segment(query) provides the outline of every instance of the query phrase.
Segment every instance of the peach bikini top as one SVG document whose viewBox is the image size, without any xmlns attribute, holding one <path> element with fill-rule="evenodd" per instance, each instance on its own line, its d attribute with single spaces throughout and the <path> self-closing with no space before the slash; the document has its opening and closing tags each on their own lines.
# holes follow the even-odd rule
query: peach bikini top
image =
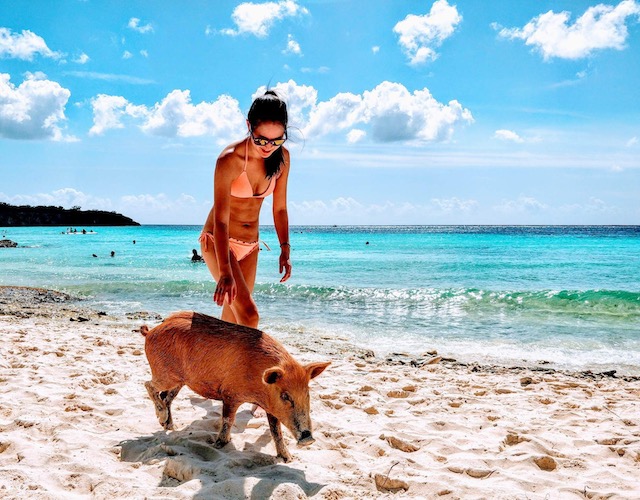
<svg viewBox="0 0 640 500">
<path fill-rule="evenodd" d="M 231 182 L 231 196 L 238 198 L 264 198 L 272 194 L 275 188 L 276 180 L 276 175 L 272 176 L 270 180 L 270 184 L 264 192 L 260 194 L 254 194 L 253 190 L 246 171 L 248 155 L 248 140 L 245 146 L 245 157 L 244 168 L 241 174 Z"/>
</svg>

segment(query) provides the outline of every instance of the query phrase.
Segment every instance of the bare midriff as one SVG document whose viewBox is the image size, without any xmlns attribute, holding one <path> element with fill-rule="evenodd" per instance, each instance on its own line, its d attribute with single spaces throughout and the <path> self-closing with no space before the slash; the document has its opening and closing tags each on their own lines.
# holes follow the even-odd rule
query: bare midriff
<svg viewBox="0 0 640 500">
<path fill-rule="evenodd" d="M 254 242 L 259 240 L 259 217 L 260 211 L 264 198 L 240 198 L 230 197 L 229 237 L 246 242 Z M 204 232 L 214 232 L 214 208 L 212 208 L 203 229 Z"/>
</svg>

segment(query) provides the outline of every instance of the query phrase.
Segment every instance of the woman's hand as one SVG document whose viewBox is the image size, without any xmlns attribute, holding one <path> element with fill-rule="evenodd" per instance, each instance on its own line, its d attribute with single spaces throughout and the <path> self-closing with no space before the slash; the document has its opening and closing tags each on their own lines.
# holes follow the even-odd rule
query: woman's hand
<svg viewBox="0 0 640 500">
<path fill-rule="evenodd" d="M 225 296 L 230 304 L 235 300 L 237 293 L 237 286 L 235 280 L 232 275 L 221 275 L 217 283 L 216 289 L 213 297 L 215 303 L 219 306 L 224 306 Z"/>
<path fill-rule="evenodd" d="M 282 283 L 286 281 L 290 278 L 292 269 L 290 258 L 290 248 L 287 244 L 281 247 L 281 252 L 279 260 L 279 271 L 280 273 L 284 272 L 284 276 L 281 278 L 280 282 Z"/>
</svg>

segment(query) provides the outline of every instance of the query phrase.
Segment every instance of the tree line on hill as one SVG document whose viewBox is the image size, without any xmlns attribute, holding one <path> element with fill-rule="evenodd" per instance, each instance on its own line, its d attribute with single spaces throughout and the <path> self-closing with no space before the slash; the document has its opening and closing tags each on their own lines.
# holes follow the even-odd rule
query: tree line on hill
<svg viewBox="0 0 640 500">
<path fill-rule="evenodd" d="M 137 226 L 141 224 L 119 213 L 97 210 L 82 210 L 77 206 L 67 209 L 62 207 L 46 206 L 16 206 L 5 203 L 0 203 L 0 227 L 35 226 Z"/>
</svg>

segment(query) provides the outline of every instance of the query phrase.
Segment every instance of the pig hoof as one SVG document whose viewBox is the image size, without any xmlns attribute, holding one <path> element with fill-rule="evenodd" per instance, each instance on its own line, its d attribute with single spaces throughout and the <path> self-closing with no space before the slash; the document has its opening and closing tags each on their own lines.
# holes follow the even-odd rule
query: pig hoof
<svg viewBox="0 0 640 500">
<path fill-rule="evenodd" d="M 291 454 L 287 452 L 283 453 L 278 453 L 277 458 L 281 458 L 285 463 L 291 462 L 293 458 Z"/>
<path fill-rule="evenodd" d="M 230 442 L 228 441 L 224 441 L 219 439 L 215 439 L 217 440 L 213 443 L 214 448 L 219 449 L 223 448 L 225 446 Z"/>
</svg>

